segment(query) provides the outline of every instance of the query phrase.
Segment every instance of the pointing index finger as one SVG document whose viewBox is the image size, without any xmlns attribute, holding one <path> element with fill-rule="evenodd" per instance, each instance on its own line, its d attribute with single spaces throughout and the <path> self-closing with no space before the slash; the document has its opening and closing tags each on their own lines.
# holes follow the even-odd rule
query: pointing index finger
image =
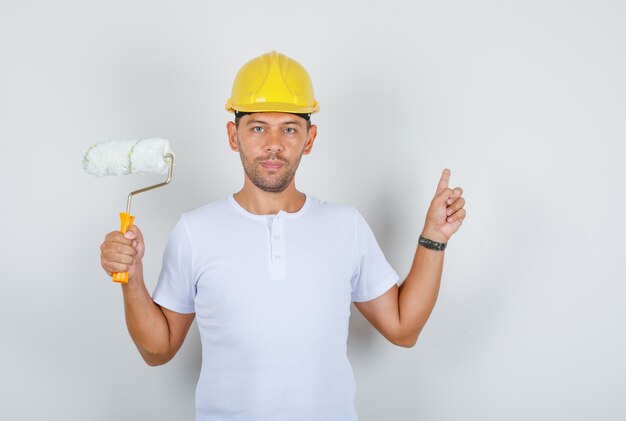
<svg viewBox="0 0 626 421">
<path fill-rule="evenodd" d="M 447 189 L 449 185 L 449 183 L 451 172 L 450 170 L 446 168 L 443 171 L 437 187 L 437 193 L 439 193 Z"/>
</svg>

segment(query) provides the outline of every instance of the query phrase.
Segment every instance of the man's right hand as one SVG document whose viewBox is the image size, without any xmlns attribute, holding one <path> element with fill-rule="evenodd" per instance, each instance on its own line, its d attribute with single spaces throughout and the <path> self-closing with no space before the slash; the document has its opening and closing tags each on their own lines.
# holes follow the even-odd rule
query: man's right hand
<svg viewBox="0 0 626 421">
<path fill-rule="evenodd" d="M 100 247 L 101 253 L 101 265 L 110 277 L 113 272 L 129 272 L 129 283 L 133 281 L 135 275 L 142 273 L 142 259 L 144 255 L 145 248 L 142 234 L 137 226 L 132 225 L 124 235 L 118 231 L 111 232 L 107 234 L 104 241 Z"/>
</svg>

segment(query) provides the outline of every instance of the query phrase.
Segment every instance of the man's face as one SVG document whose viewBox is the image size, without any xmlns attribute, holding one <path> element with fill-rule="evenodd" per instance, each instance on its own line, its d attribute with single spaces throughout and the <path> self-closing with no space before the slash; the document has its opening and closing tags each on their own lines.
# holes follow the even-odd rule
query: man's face
<svg viewBox="0 0 626 421">
<path fill-rule="evenodd" d="M 240 120 L 237 128 L 233 122 L 229 122 L 227 126 L 230 146 L 235 151 L 239 152 L 246 176 L 255 186 L 264 191 L 271 192 L 281 192 L 286 189 L 293 180 L 296 171 L 299 165 L 302 155 L 310 153 L 316 134 L 316 126 L 312 125 L 307 131 L 307 122 L 302 118 L 288 113 L 254 113 L 245 115 Z"/>
</svg>

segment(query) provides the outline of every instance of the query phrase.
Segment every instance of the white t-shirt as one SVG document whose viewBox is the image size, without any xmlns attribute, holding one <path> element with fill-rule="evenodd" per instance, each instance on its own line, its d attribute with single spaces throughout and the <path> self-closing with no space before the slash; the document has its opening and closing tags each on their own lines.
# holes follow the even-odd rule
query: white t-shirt
<svg viewBox="0 0 626 421">
<path fill-rule="evenodd" d="M 398 282 L 398 276 L 386 260 L 365 220 L 353 207 L 333 205 L 307 195 L 304 206 L 296 213 L 280 212 L 274 215 L 255 215 L 242 208 L 231 195 L 221 200 L 184 214 L 172 232 L 165 249 L 162 270 L 152 299 L 159 305 L 179 313 L 195 313 L 202 344 L 202 367 L 196 391 L 197 421 L 357 421 L 354 403 L 355 386 L 353 374 L 346 352 L 351 301 L 372 301 Z"/>
</svg>

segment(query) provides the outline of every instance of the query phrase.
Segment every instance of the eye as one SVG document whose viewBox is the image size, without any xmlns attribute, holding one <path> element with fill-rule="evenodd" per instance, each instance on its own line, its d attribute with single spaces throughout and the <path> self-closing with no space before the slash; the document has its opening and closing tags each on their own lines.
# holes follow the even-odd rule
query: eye
<svg viewBox="0 0 626 421">
<path fill-rule="evenodd" d="M 285 133 L 290 134 L 294 134 L 296 133 L 296 129 L 291 127 L 287 127 L 284 129 Z"/>
<path fill-rule="evenodd" d="M 252 128 L 252 131 L 255 133 L 262 133 L 264 130 L 264 128 L 260 126 L 256 126 Z"/>
</svg>

